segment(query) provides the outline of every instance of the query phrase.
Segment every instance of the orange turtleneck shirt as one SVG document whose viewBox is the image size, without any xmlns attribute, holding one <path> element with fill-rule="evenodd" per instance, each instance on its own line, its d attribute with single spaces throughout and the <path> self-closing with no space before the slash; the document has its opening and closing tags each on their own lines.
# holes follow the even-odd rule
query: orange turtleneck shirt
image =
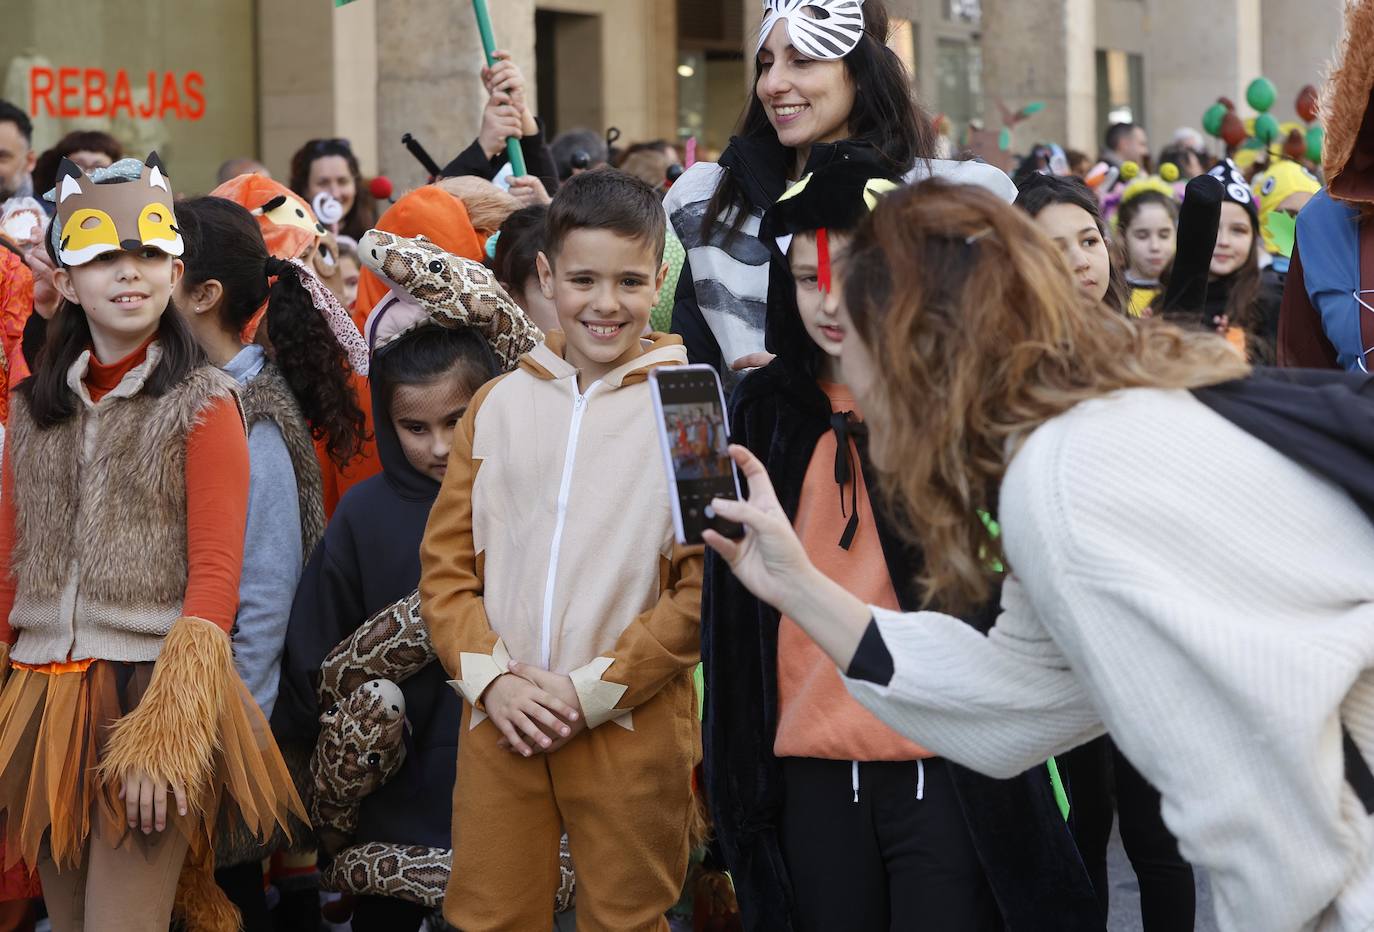
<svg viewBox="0 0 1374 932">
<path fill-rule="evenodd" d="M 229 633 L 236 615 L 249 491 L 249 462 L 246 436 L 241 415 L 234 401 L 224 398 L 208 406 L 187 437 L 186 480 L 188 581 L 181 612 L 210 621 Z M 15 582 L 9 568 L 15 533 L 14 497 L 4 492 L 14 486 L 8 445 L 4 453 L 0 495 L 0 640 L 12 644 L 16 636 L 8 622 L 15 595 Z M 91 355 L 84 383 L 93 402 L 99 401 L 144 359 L 152 338 L 128 356 L 107 366 Z"/>
</svg>

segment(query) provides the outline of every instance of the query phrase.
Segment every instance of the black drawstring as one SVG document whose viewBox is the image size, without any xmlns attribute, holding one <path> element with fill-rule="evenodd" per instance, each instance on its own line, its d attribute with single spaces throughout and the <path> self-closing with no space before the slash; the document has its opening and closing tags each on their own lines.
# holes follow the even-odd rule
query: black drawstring
<svg viewBox="0 0 1374 932">
<path fill-rule="evenodd" d="M 848 515 L 849 520 L 839 542 L 841 549 L 849 550 L 857 533 L 859 518 L 857 490 L 857 467 L 853 462 L 854 454 L 850 439 L 867 433 L 862 422 L 851 419 L 851 412 L 832 412 L 830 424 L 836 438 L 836 449 L 834 471 L 839 492 L 841 515 Z M 844 489 L 848 483 L 851 487 L 850 505 L 847 513 L 844 498 Z"/>
</svg>

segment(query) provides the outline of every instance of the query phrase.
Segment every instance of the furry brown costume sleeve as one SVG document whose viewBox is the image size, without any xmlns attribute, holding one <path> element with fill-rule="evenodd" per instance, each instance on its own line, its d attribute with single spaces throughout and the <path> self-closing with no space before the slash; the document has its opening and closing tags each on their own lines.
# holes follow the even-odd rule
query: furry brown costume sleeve
<svg viewBox="0 0 1374 932">
<path fill-rule="evenodd" d="M 133 774 L 142 774 L 162 784 L 179 783 L 184 787 L 190 807 L 199 813 L 205 804 L 204 791 L 212 771 L 221 705 L 230 696 L 235 675 L 230 642 L 223 630 L 209 621 L 189 616 L 178 619 L 168 633 L 148 687 L 138 706 L 114 724 L 107 750 L 100 764 L 101 777 L 118 782 Z"/>
</svg>

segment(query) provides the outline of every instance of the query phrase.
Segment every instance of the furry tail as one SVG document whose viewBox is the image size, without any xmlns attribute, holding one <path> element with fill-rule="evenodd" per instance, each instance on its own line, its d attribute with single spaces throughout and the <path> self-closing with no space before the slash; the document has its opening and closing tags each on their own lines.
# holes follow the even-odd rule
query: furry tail
<svg viewBox="0 0 1374 932">
<path fill-rule="evenodd" d="M 120 781 L 132 774 L 144 775 L 162 783 L 179 783 L 184 786 L 190 806 L 196 811 L 203 811 L 205 790 L 218 748 L 218 723 L 222 702 L 232 694 L 234 671 L 230 642 L 224 631 L 210 622 L 194 617 L 181 617 L 168 632 L 146 693 L 136 708 L 113 724 L 107 751 L 100 765 L 100 775 L 110 781 Z"/>
<path fill-rule="evenodd" d="M 175 898 L 174 917 L 182 922 L 187 932 L 240 932 L 242 915 L 215 881 L 213 852 L 205 842 L 203 836 L 199 836 L 189 852 L 179 877 Z"/>
</svg>

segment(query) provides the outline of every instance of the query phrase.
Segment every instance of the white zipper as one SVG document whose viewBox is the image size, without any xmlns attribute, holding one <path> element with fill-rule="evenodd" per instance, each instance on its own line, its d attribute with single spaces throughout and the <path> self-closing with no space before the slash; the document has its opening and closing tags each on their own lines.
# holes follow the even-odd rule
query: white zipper
<svg viewBox="0 0 1374 932">
<path fill-rule="evenodd" d="M 580 429 L 588 398 L 601 381 L 594 382 L 584 394 L 577 392 L 575 380 L 573 384 L 575 397 L 573 415 L 570 423 L 564 463 L 557 504 L 556 521 L 551 543 L 542 618 L 540 649 L 541 665 L 544 669 L 549 669 L 551 652 L 551 631 L 556 579 L 561 542 L 566 520 L 566 515 Z"/>
</svg>

